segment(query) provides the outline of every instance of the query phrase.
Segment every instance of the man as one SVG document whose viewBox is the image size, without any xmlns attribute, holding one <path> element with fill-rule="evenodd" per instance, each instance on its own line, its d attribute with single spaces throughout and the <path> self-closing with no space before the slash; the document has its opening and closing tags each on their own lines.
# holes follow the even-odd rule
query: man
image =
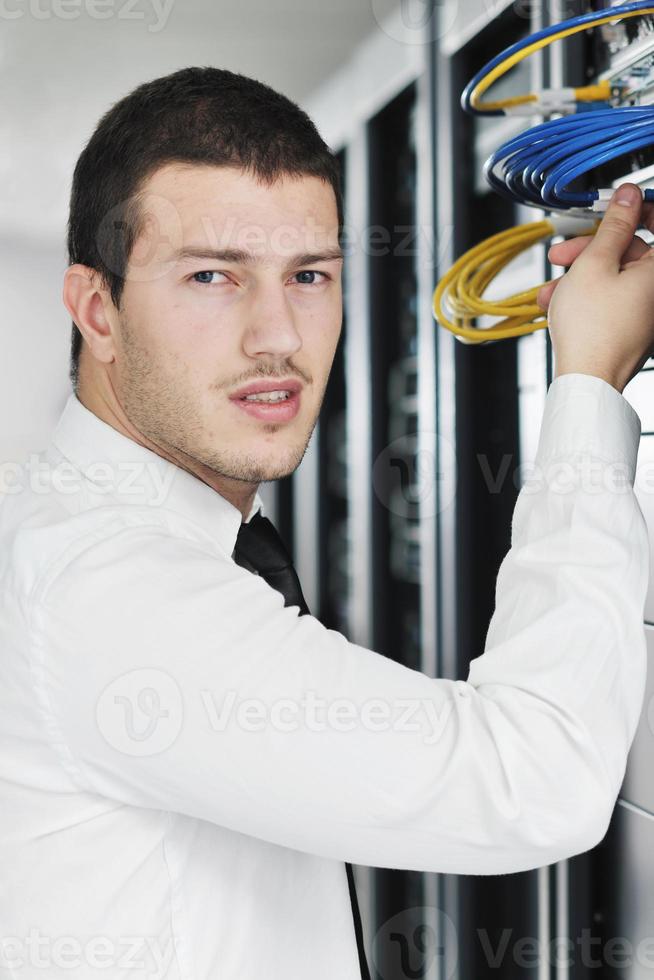
<svg viewBox="0 0 654 980">
<path fill-rule="evenodd" d="M 429 678 L 327 629 L 234 557 L 243 526 L 263 516 L 257 485 L 289 474 L 299 465 L 318 416 L 341 328 L 341 202 L 335 161 L 304 112 L 254 80 L 211 68 L 188 68 L 141 86 L 107 111 L 80 157 L 74 173 L 63 300 L 74 321 L 72 392 L 48 448 L 39 457 L 39 475 L 5 496 L 0 511 L 1 596 L 0 917 L 6 934 L 4 956 L 12 977 L 89 977 L 152 977 L 235 980 L 350 980 L 361 975 L 345 862 L 435 872 L 496 875 L 541 866 L 592 848 L 605 835 L 645 694 L 645 648 L 642 618 L 648 571 L 648 534 L 632 488 L 641 423 L 620 392 L 654 347 L 654 281 L 649 251 L 634 235 L 641 211 L 641 192 L 627 184 L 625 202 L 612 201 L 596 238 L 556 246 L 551 257 L 573 268 L 544 292 L 558 373 L 548 393 L 535 472 L 516 502 L 511 550 L 502 564 L 485 652 L 472 662 L 467 682 Z M 243 396 L 273 387 L 275 402 Z"/>
</svg>

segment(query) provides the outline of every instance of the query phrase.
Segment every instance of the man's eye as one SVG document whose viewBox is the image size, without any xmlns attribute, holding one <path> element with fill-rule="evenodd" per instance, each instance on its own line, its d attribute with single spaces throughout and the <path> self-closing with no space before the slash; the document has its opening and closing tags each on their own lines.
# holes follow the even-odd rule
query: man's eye
<svg viewBox="0 0 654 980">
<path fill-rule="evenodd" d="M 189 278 L 209 285 L 214 284 L 210 280 L 211 276 L 217 275 L 224 276 L 225 274 L 216 270 L 204 270 L 194 274 Z M 210 278 L 203 278 L 199 280 L 196 280 L 196 277 L 208 277 Z"/>
<path fill-rule="evenodd" d="M 225 282 L 225 273 L 215 270 L 203 270 L 192 275 L 190 279 L 199 283 L 210 285 L 219 284 L 220 281 L 212 282 L 211 276 L 222 276 Z M 294 278 L 301 277 L 314 277 L 318 276 L 322 277 L 321 281 L 329 280 L 330 276 L 326 273 L 315 270 L 304 270 L 296 274 Z M 309 280 L 305 278 L 299 283 L 303 285 L 316 285 L 315 280 Z"/>
<path fill-rule="evenodd" d="M 305 270 L 296 274 L 296 276 L 322 276 L 324 281 L 330 278 L 326 273 L 315 270 Z M 301 284 L 313 285 L 317 283 L 312 281 L 308 283 L 305 279 Z"/>
</svg>

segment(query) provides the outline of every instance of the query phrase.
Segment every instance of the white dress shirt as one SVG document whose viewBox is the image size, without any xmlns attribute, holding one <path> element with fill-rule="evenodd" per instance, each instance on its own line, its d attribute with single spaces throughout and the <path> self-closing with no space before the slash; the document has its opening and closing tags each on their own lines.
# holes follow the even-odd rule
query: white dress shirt
<svg viewBox="0 0 654 980">
<path fill-rule="evenodd" d="M 200 480 L 115 430 L 70 395 L 48 448 L 7 479 L 0 511 L 0 976 L 20 980 L 99 977 L 162 980 L 358 980 L 360 975 L 344 862 L 377 867 L 484 875 L 533 869 L 589 849 L 605 836 L 644 699 L 646 663 L 643 610 L 648 578 L 648 540 L 645 522 L 633 492 L 641 419 L 619 392 L 595 376 L 563 375 L 547 393 L 537 458 L 515 506 L 511 549 L 501 565 L 486 648 L 471 664 L 467 680 L 434 679 L 352 642 L 291 605 L 262 578 L 237 565 L 231 558 L 242 517 L 240 511 Z"/>
</svg>

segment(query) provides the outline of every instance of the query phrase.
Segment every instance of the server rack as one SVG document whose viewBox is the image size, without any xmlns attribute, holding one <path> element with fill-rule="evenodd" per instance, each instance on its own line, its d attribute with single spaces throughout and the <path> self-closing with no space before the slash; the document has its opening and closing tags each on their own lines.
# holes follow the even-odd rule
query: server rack
<svg viewBox="0 0 654 980">
<path fill-rule="evenodd" d="M 635 951 L 651 943 L 654 912 L 650 895 L 652 878 L 649 857 L 654 817 L 652 783 L 648 762 L 652 728 L 651 698 L 654 686 L 649 680 L 644 707 L 620 796 L 605 840 L 590 851 L 536 871 L 535 914 L 540 951 L 537 966 L 539 980 L 566 980 L 571 977 L 587 980 L 592 976 L 636 978 L 651 976 L 654 969 L 652 950 L 640 960 Z M 632 22 L 625 28 L 617 56 L 613 58 L 608 41 L 600 32 L 589 32 L 570 39 L 563 45 L 553 45 L 532 69 L 540 74 L 541 85 L 520 84 L 522 90 L 548 84 L 559 86 L 581 85 L 597 79 L 615 63 L 629 64 L 629 43 L 641 38 L 633 57 L 654 46 L 654 42 Z M 546 331 L 517 341 L 519 444 L 525 460 L 533 460 L 545 395 L 553 374 L 552 351 Z M 639 412 L 644 425 L 639 455 L 641 466 L 652 458 L 653 364 L 649 362 L 623 393 Z M 591 175 L 596 186 L 615 186 L 623 179 L 653 187 L 654 153 L 649 148 L 639 154 L 603 167 Z M 546 262 L 543 247 L 519 273 L 511 291 L 551 278 L 556 272 Z M 590 9 L 587 4 L 554 4 L 540 11 L 542 23 L 553 23 Z M 637 494 L 650 527 L 654 526 L 652 499 L 637 482 Z M 651 590 L 644 610 L 650 658 L 654 652 L 654 633 L 648 624 L 654 613 Z M 490 230 L 541 217 L 531 209 L 529 213 Z M 513 39 L 507 36 L 494 50 L 501 50 Z M 542 24 L 531 22 L 530 32 Z M 521 128 L 533 125 L 523 121 Z"/>
<path fill-rule="evenodd" d="M 651 857 L 654 840 L 654 779 L 649 761 L 652 744 L 652 714 L 654 639 L 654 591 L 651 585 L 645 604 L 645 624 L 648 652 L 648 681 L 643 710 L 627 765 L 626 774 L 607 834 L 596 848 L 567 862 L 560 872 L 568 887 L 560 889 L 559 914 L 562 935 L 569 939 L 574 951 L 558 969 L 557 979 L 578 978 L 585 980 L 597 975 L 628 980 L 643 980 L 654 975 L 654 912 Z M 552 49 L 551 71 L 564 85 L 581 84 L 596 80 L 622 66 L 625 70 L 647 51 L 654 51 L 654 26 L 651 22 L 626 21 L 610 29 L 584 33 L 573 47 Z M 638 473 L 649 464 L 654 450 L 654 366 L 651 359 L 625 389 L 624 395 L 641 416 L 642 434 L 639 449 Z M 642 188 L 654 186 L 654 146 L 600 168 L 593 173 L 597 186 L 616 186 L 625 179 L 640 184 Z M 654 540 L 654 500 L 636 474 L 636 494 L 650 529 L 650 541 Z M 641 76 L 643 85 L 654 85 L 651 63 Z M 580 12 L 577 6 L 567 14 Z M 652 102 L 649 94 L 642 102 Z"/>
<path fill-rule="evenodd" d="M 350 587 L 348 517 L 347 450 L 346 426 L 347 410 L 347 392 L 345 380 L 345 351 L 347 332 L 347 317 L 344 313 L 341 331 L 325 393 L 319 420 L 316 427 L 316 480 L 318 489 L 317 512 L 318 545 L 317 550 L 318 598 L 316 614 L 326 627 L 346 633 L 348 628 Z M 342 149 L 338 154 L 343 192 L 345 193 L 346 150 Z M 347 289 L 347 267 L 343 272 L 343 289 Z"/>
<path fill-rule="evenodd" d="M 364 55 L 365 67 L 346 82 L 334 81 L 339 94 L 347 89 L 353 116 L 344 127 L 341 111 L 333 125 L 344 134 L 329 137 L 330 125 L 320 121 L 320 110 L 310 112 L 340 157 L 344 179 L 346 217 L 343 332 L 316 434 L 316 465 L 305 458 L 313 468 L 313 483 L 297 472 L 296 486 L 319 495 L 318 587 L 324 620 L 356 642 L 419 668 L 424 647 L 435 659 L 436 549 L 435 521 L 419 521 L 414 461 L 427 428 L 435 432 L 435 383 L 425 381 L 434 370 L 435 331 L 429 305 L 434 280 L 433 243 L 418 234 L 418 212 L 423 213 L 423 229 L 433 229 L 432 90 L 426 46 L 400 48 L 382 31 Z M 433 876 L 395 870 L 354 868 L 364 930 L 367 956 L 373 978 L 428 977 L 427 957 L 416 957 L 410 947 L 416 928 L 431 928 Z M 417 362 L 421 357 L 427 367 L 419 386 Z M 423 448 L 433 455 L 433 439 Z"/>
<path fill-rule="evenodd" d="M 417 175 L 414 123 L 416 88 L 412 83 L 369 121 L 367 128 L 370 162 L 368 251 L 370 259 L 371 377 L 374 411 L 372 419 L 372 565 L 370 571 L 375 604 L 372 645 L 375 650 L 416 670 L 420 665 L 421 650 L 420 619 L 419 500 L 416 472 L 418 417 L 417 392 L 417 344 L 416 209 Z M 412 965 L 409 937 L 404 934 L 412 914 L 408 910 L 424 906 L 421 873 L 389 869 L 378 869 L 374 876 L 375 910 L 374 930 L 380 936 L 375 957 L 378 971 L 383 977 L 422 976 L 420 964 Z M 390 939 L 390 921 L 394 939 Z"/>
<path fill-rule="evenodd" d="M 455 495 L 451 506 L 441 514 L 439 578 L 443 602 L 455 607 L 441 634 L 444 676 L 466 679 L 470 660 L 481 654 L 494 603 L 494 585 L 499 566 L 510 545 L 511 517 L 519 489 L 514 476 L 520 472 L 521 448 L 519 424 L 518 345 L 511 340 L 476 347 L 439 334 L 439 383 L 441 403 L 454 404 L 442 414 L 439 431 L 455 445 Z M 467 23 L 461 33 L 449 32 L 435 52 L 440 91 L 438 127 L 443 164 L 438 196 L 439 221 L 451 227 L 450 246 L 443 252 L 440 275 L 448 269 L 456 257 L 481 240 L 523 220 L 517 207 L 490 192 L 480 179 L 481 164 L 494 144 L 508 138 L 521 127 L 521 120 L 471 118 L 463 113 L 458 102 L 465 84 L 488 59 L 492 50 L 500 50 L 529 33 L 533 25 L 511 4 L 490 9 L 472 33 Z M 511 978 L 537 975 L 511 953 L 516 937 L 538 937 L 544 927 L 539 918 L 539 871 L 499 876 L 444 876 L 442 908 L 457 928 L 456 977 Z M 506 87 L 528 85 L 523 69 L 514 72 Z M 533 271 L 529 266 L 518 271 L 521 278 Z"/>
<path fill-rule="evenodd" d="M 344 333 L 313 446 L 295 475 L 293 508 L 298 566 L 326 622 L 355 641 L 441 677 L 466 678 L 468 662 L 483 651 L 499 565 L 509 546 L 511 516 L 520 484 L 520 465 L 534 459 L 546 391 L 552 379 L 552 351 L 546 331 L 477 348 L 461 343 L 433 323 L 430 296 L 438 279 L 464 250 L 494 232 L 543 215 L 532 209 L 509 206 L 483 187 L 480 163 L 497 144 L 541 119 L 472 120 L 459 109 L 460 90 L 480 66 L 515 39 L 585 8 L 553 0 L 547 4 L 442 0 L 431 9 L 442 26 L 413 48 L 389 45 L 382 35 L 397 36 L 397 18 L 359 55 L 360 69 L 351 64 L 309 111 L 332 146 L 341 150 L 346 194 L 346 220 L 352 244 L 347 260 Z M 649 680 L 643 713 L 613 820 L 605 839 L 588 853 L 534 871 L 502 876 L 433 875 L 355 868 L 371 973 L 380 980 L 411 976 L 434 980 L 486 979 L 585 980 L 596 976 L 637 980 L 654 975 L 652 860 L 654 837 L 654 782 L 648 767 L 654 724 L 654 681 Z M 607 67 L 607 45 L 583 34 L 533 56 L 503 81 L 507 91 L 586 83 Z M 624 391 L 644 420 L 638 468 L 654 463 L 654 361 Z M 416 250 L 409 258 L 360 247 L 372 227 L 414 223 Z M 542 246 L 502 275 L 509 293 L 552 277 Z M 651 187 L 653 160 L 640 159 L 638 172 L 613 171 L 604 177 L 614 183 L 627 176 Z M 654 654 L 654 581 L 645 606 L 650 659 Z M 645 482 L 637 492 L 650 527 L 654 527 L 653 497 Z M 536 953 L 527 960 L 511 955 L 517 938 L 534 939 Z M 432 486 L 420 485 L 416 457 L 431 458 Z M 629 963 L 616 946 L 620 936 L 634 948 Z M 392 608 L 396 592 L 407 617 L 403 626 Z M 399 936 L 394 946 L 388 942 L 388 922 Z M 336 116 L 321 110 L 329 101 L 337 106 Z M 374 482 L 381 457 L 381 485 Z"/>
</svg>

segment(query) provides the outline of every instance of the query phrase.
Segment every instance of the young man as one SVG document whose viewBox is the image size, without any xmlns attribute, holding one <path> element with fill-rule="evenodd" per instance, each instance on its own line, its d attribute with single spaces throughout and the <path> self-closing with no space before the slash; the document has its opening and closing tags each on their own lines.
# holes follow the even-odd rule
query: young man
<svg viewBox="0 0 654 980">
<path fill-rule="evenodd" d="M 0 727 L 0 862 L 4 959 L 15 977 L 67 977 L 74 962 L 84 978 L 121 976 L 224 980 L 352 980 L 362 974 L 345 863 L 466 874 L 498 874 L 542 866 L 593 847 L 606 833 L 643 701 L 645 670 L 643 607 L 648 575 L 648 533 L 632 490 L 640 422 L 620 392 L 654 347 L 654 279 L 648 250 L 634 235 L 641 212 L 641 193 L 628 185 L 626 206 L 613 200 L 596 238 L 557 245 L 551 257 L 572 269 L 543 290 L 558 371 L 547 395 L 536 470 L 515 505 L 512 548 L 501 566 L 486 650 L 472 662 L 467 682 L 435 679 L 354 644 L 304 611 L 234 558 L 241 527 L 262 516 L 258 484 L 288 475 L 299 465 L 317 419 L 341 328 L 342 207 L 335 160 L 304 113 L 261 83 L 215 68 L 188 68 L 140 86 L 106 112 L 75 166 L 63 301 L 73 318 L 72 391 L 48 449 L 0 508 Z M 273 388 L 275 402 L 243 396 Z"/>
</svg>

